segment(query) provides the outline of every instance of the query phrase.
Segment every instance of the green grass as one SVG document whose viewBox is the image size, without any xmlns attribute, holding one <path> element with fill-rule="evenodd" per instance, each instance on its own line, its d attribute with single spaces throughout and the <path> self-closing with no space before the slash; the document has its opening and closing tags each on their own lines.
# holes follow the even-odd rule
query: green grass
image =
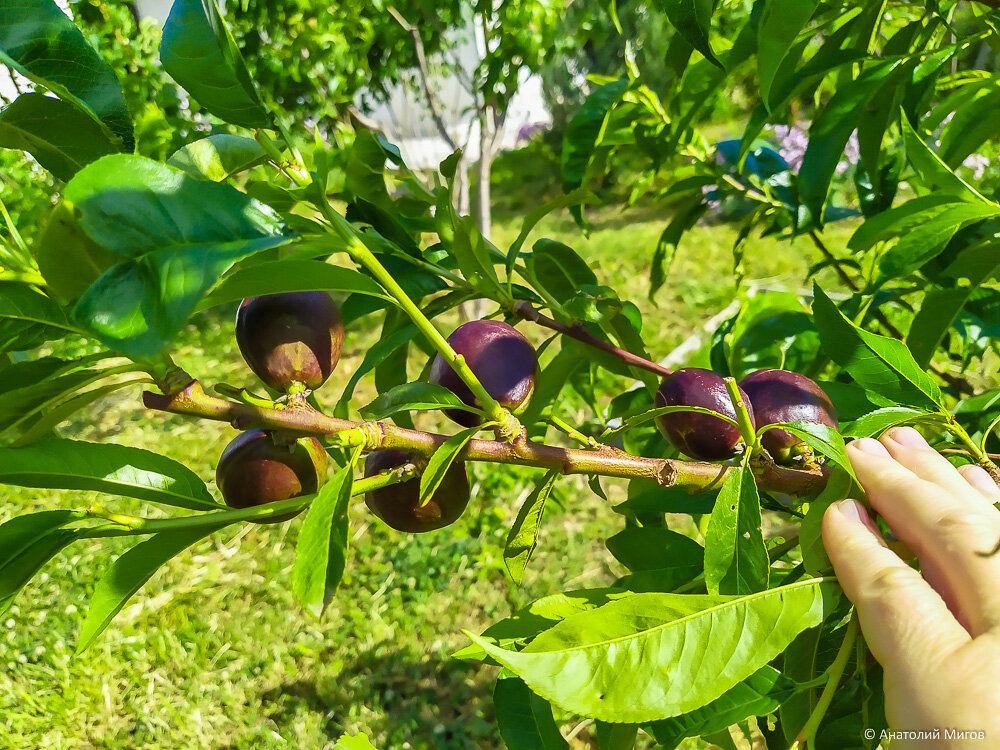
<svg viewBox="0 0 1000 750">
<path fill-rule="evenodd" d="M 14 748 L 329 748 L 342 731 L 366 731 L 379 748 L 490 748 L 502 746 L 494 728 L 490 694 L 495 670 L 451 660 L 449 654 L 466 643 L 461 628 L 477 631 L 538 596 L 566 588 L 607 584 L 623 571 L 603 547 L 603 540 L 621 528 L 621 520 L 576 477 L 563 480 L 521 590 L 510 585 L 502 566 L 502 543 L 533 473 L 509 468 L 475 466 L 473 501 L 464 517 L 450 529 L 421 536 L 395 534 L 366 513 L 362 501 L 353 506 L 351 562 L 342 589 L 322 622 L 311 618 L 296 605 L 288 588 L 299 520 L 271 527 L 252 526 L 221 532 L 172 561 L 136 596 L 90 651 L 74 658 L 75 641 L 94 582 L 111 560 L 128 546 L 122 541 L 80 543 L 65 551 L 26 589 L 0 627 L 0 746 Z M 668 282 L 653 304 L 646 299 L 649 259 L 666 217 L 649 208 L 622 214 L 609 210 L 592 210 L 593 233 L 585 239 L 566 214 L 548 218 L 535 233 L 568 242 L 593 264 L 600 279 L 640 305 L 645 318 L 644 335 L 654 357 L 665 355 L 734 297 L 730 249 L 735 231 L 728 225 L 699 226 L 683 241 Z M 227 425 L 187 420 L 142 410 L 137 393 L 125 391 L 105 400 L 62 430 L 67 436 L 136 445 L 163 452 L 185 463 L 211 482 L 216 458 L 233 433 Z M 177 360 L 203 381 L 253 385 L 233 342 L 229 312 L 205 315 L 185 331 Z M 813 255 L 808 244 L 751 241 L 746 258 L 746 278 L 797 285 Z M 6 488 L 0 521 L 31 509 L 84 506 L 92 500 L 87 495 Z M 338 372 L 343 383 L 376 335 L 372 330 L 349 331 L 345 358 Z M 500 215 L 494 237 L 501 248 L 517 234 L 520 221 Z M 339 382 L 325 387 L 322 400 L 331 405 L 339 395 Z M 366 378 L 355 403 L 362 404 L 374 391 Z M 623 483 L 606 481 L 612 499 L 623 496 Z M 592 747 L 589 729 L 576 738 L 573 747 Z M 130 510 L 154 511 L 106 498 L 107 504 Z M 409 374 L 415 377 L 424 362 L 412 361 Z M 541 332 L 524 325 L 525 332 L 540 341 Z"/>
</svg>

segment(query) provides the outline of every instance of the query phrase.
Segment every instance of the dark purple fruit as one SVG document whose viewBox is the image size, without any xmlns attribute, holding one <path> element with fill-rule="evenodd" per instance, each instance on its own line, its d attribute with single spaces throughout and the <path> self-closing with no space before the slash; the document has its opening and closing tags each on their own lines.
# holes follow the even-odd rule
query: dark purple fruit
<svg viewBox="0 0 1000 750">
<path fill-rule="evenodd" d="M 340 358 L 344 336 L 344 328 L 338 307 L 327 292 L 312 291 L 266 295 L 244 299 L 238 308 L 236 320 L 236 340 L 241 353 L 253 372 L 270 388 L 283 392 L 295 387 L 315 389 L 322 385 L 334 370 Z"/>
<path fill-rule="evenodd" d="M 741 436 L 738 427 L 711 415 L 695 412 L 676 412 L 660 415 L 656 419 L 659 429 L 671 444 L 680 452 L 692 458 L 707 461 L 719 461 L 731 458 L 737 454 Z M 709 409 L 735 420 L 737 416 L 722 376 L 709 370 L 697 368 L 684 368 L 665 378 L 657 392 L 655 399 L 655 407 L 674 406 L 691 406 Z M 753 423 L 755 414 L 744 393 L 744 400 Z"/>
<path fill-rule="evenodd" d="M 365 501 L 370 510 L 390 527 L 396 530 L 409 533 L 419 533 L 439 529 L 451 524 L 459 518 L 467 507 L 470 497 L 470 488 L 466 468 L 463 462 L 455 462 L 449 469 L 435 492 L 422 508 L 419 503 L 419 477 L 366 493 Z M 364 476 L 369 477 L 393 469 L 413 461 L 413 455 L 409 451 L 398 449 L 372 451 L 366 458 Z"/>
<path fill-rule="evenodd" d="M 835 409 L 830 399 L 815 381 L 798 373 L 777 369 L 758 370 L 743 378 L 739 384 L 747 394 L 753 406 L 757 421 L 761 426 L 776 423 L 801 421 L 823 424 L 836 430 L 839 425 Z M 801 453 L 804 442 L 786 430 L 774 429 L 765 432 L 761 438 L 762 445 L 778 463 L 788 463 Z"/>
<path fill-rule="evenodd" d="M 226 446 L 217 464 L 216 483 L 227 505 L 238 509 L 258 506 L 316 492 L 325 481 L 328 457 L 320 442 L 312 437 L 301 438 L 292 442 L 276 444 L 271 433 L 258 429 L 242 432 Z M 260 521 L 266 523 L 285 521 L 298 514 L 292 513 Z"/>
<path fill-rule="evenodd" d="M 456 352 L 461 354 L 486 391 L 501 405 L 517 415 L 527 407 L 533 393 L 538 367 L 537 355 L 532 345 L 520 332 L 502 321 L 476 320 L 464 324 L 455 330 L 447 340 Z M 448 388 L 469 406 L 478 406 L 472 392 L 440 354 L 432 362 L 429 381 Z M 481 423 L 475 414 L 459 410 L 445 410 L 446 415 L 461 425 L 471 427 Z"/>
</svg>

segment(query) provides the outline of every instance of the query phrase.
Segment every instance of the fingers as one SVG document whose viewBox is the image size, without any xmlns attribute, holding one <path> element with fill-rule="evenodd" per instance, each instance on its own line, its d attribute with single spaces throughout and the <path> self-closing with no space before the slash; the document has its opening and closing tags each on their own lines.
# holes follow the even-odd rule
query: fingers
<svg viewBox="0 0 1000 750">
<path fill-rule="evenodd" d="M 993 505 L 1000 501 L 1000 488 L 986 470 L 981 467 L 974 464 L 967 464 L 960 467 L 958 471 L 969 484 L 971 486 L 980 492 L 991 505 Z"/>
<path fill-rule="evenodd" d="M 830 506 L 824 516 L 822 529 L 824 544 L 844 591 L 855 606 L 866 641 L 880 664 L 909 672 L 937 663 L 970 640 L 969 635 L 953 616 L 941 598 L 919 574 L 900 560 L 884 543 L 862 505 L 852 500 L 842 500 Z"/>
<path fill-rule="evenodd" d="M 915 552 L 928 577 L 976 635 L 1000 624 L 1000 557 L 985 558 L 976 553 L 992 550 L 1000 537 L 1000 513 L 949 463 L 935 451 L 912 428 L 899 428 L 879 441 L 869 439 L 854 441 L 848 449 L 850 459 L 874 509 L 884 518 L 894 533 Z"/>
</svg>

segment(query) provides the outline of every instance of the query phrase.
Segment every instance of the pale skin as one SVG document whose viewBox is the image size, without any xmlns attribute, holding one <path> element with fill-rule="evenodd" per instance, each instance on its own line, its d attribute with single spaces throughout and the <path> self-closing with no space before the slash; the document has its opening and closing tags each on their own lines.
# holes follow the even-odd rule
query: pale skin
<svg viewBox="0 0 1000 750">
<path fill-rule="evenodd" d="M 841 585 L 855 607 L 866 643 L 883 668 L 887 719 L 892 730 L 940 730 L 940 740 L 894 740 L 892 750 L 907 748 L 983 749 L 1000 747 L 1000 554 L 991 554 L 1000 539 L 1000 490 L 984 469 L 970 465 L 958 469 L 931 447 L 915 429 L 900 426 L 879 439 L 860 439 L 848 445 L 848 455 L 872 507 L 920 560 L 920 573 L 889 548 L 864 505 L 850 498 L 831 505 L 823 519 L 823 540 Z M 945 728 L 985 731 L 985 739 L 944 740 Z"/>
</svg>

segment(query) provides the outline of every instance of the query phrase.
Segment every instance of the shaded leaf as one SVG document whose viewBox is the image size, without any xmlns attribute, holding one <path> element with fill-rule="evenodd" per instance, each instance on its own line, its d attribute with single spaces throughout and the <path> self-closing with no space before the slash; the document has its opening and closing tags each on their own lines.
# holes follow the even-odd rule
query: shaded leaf
<svg viewBox="0 0 1000 750">
<path fill-rule="evenodd" d="M 37 539 L 19 555 L 9 560 L 0 570 L 0 615 L 5 614 L 11 606 L 16 596 L 32 577 L 56 554 L 79 537 L 79 530 L 58 529 Z"/>
<path fill-rule="evenodd" d="M 805 421 L 798 421 L 789 423 L 779 423 L 776 428 L 786 430 L 802 440 L 813 449 L 853 474 L 853 469 L 846 454 L 846 447 L 842 436 L 837 430 L 821 423 Z M 766 425 L 758 429 L 758 434 L 762 434 L 768 426 Z"/>
<path fill-rule="evenodd" d="M 553 750 L 570 747 L 559 731 L 552 714 L 551 706 L 543 699 L 532 693 L 522 680 L 512 677 L 497 679 L 493 696 L 498 730 L 508 750 Z"/>
<path fill-rule="evenodd" d="M 412 382 L 399 385 L 380 395 L 372 402 L 359 411 L 365 420 L 379 420 L 401 411 L 443 409 L 459 409 L 482 415 L 480 410 L 468 406 L 451 391 L 443 386 L 424 382 Z"/>
<path fill-rule="evenodd" d="M 565 302 L 570 299 L 584 286 L 597 284 L 597 278 L 586 261 L 582 258 L 570 247 L 560 242 L 543 238 L 534 243 L 533 251 L 527 258 L 527 265 L 541 287 L 558 302 Z"/>
<path fill-rule="evenodd" d="M 615 81 L 603 84 L 592 91 L 570 119 L 563 137 L 561 167 L 562 184 L 564 193 L 568 193 L 581 186 L 596 145 L 600 137 L 609 113 L 628 87 L 628 79 L 623 77 Z"/>
<path fill-rule="evenodd" d="M 0 4 L 0 60 L 32 81 L 75 105 L 82 111 L 92 114 L 122 151 L 132 151 L 134 147 L 133 128 L 120 83 L 108 64 L 86 41 L 83 35 L 61 8 L 51 0 L 20 0 Z"/>
<path fill-rule="evenodd" d="M 813 575 L 819 575 L 831 568 L 822 540 L 822 518 L 827 508 L 834 502 L 852 496 L 854 489 L 858 487 L 853 477 L 841 468 L 836 468 L 831 474 L 824 489 L 817 498 L 810 503 L 809 509 L 801 524 L 800 533 L 800 545 L 806 571 Z M 863 497 L 863 493 L 858 493 L 855 497 Z"/>
<path fill-rule="evenodd" d="M 955 196 L 962 200 L 974 202 L 989 202 L 985 197 L 951 170 L 927 145 L 915 131 L 905 114 L 901 117 L 901 127 L 907 159 L 928 189 L 936 189 L 945 194 Z"/>
<path fill-rule="evenodd" d="M 87 164 L 117 151 L 119 145 L 112 141 L 99 122 L 69 102 L 40 94 L 30 93 L 21 96 L 0 112 L 0 148 L 16 149 L 28 152 L 47 170 L 59 179 L 66 181 Z"/>
<path fill-rule="evenodd" d="M 710 0 L 659 0 L 659 5 L 671 24 L 684 39 L 707 59 L 719 68 L 724 68 L 712 50 L 709 38 L 709 29 L 714 3 Z"/>
<path fill-rule="evenodd" d="M 767 105 L 771 106 L 771 88 L 782 62 L 792 47 L 797 35 L 809 20 L 819 4 L 819 0 L 767 0 L 763 6 L 757 29 L 758 39 L 758 57 L 757 64 L 759 84 L 762 101 Z"/>
<path fill-rule="evenodd" d="M 33 546 L 36 542 L 60 528 L 80 518 L 82 514 L 72 510 L 56 510 L 39 512 L 15 517 L 0 526 L 0 570 Z"/>
<path fill-rule="evenodd" d="M 464 448 L 466 444 L 481 427 L 476 426 L 461 431 L 453 435 L 434 451 L 422 473 L 420 480 L 419 501 L 421 506 L 427 503 L 437 490 L 456 458 L 458 453 Z"/>
<path fill-rule="evenodd" d="M 110 566 L 96 585 L 85 620 L 81 628 L 76 650 L 77 655 L 86 650 L 106 628 L 127 602 L 152 576 L 162 565 L 182 551 L 225 525 L 221 524 L 211 527 L 158 533 L 125 552 Z"/>
<path fill-rule="evenodd" d="M 231 33 L 219 13 L 214 0 L 175 0 L 163 29 L 160 54 L 164 69 L 178 83 L 205 109 L 227 122 L 247 128 L 265 128 L 271 126 L 271 118 L 262 103 L 240 52 Z"/>
<path fill-rule="evenodd" d="M 505 565 L 514 583 L 520 585 L 523 579 L 524 572 L 537 544 L 541 519 L 545 504 L 560 474 L 558 470 L 552 470 L 538 483 L 522 504 L 507 536 L 503 556 Z"/>
</svg>

